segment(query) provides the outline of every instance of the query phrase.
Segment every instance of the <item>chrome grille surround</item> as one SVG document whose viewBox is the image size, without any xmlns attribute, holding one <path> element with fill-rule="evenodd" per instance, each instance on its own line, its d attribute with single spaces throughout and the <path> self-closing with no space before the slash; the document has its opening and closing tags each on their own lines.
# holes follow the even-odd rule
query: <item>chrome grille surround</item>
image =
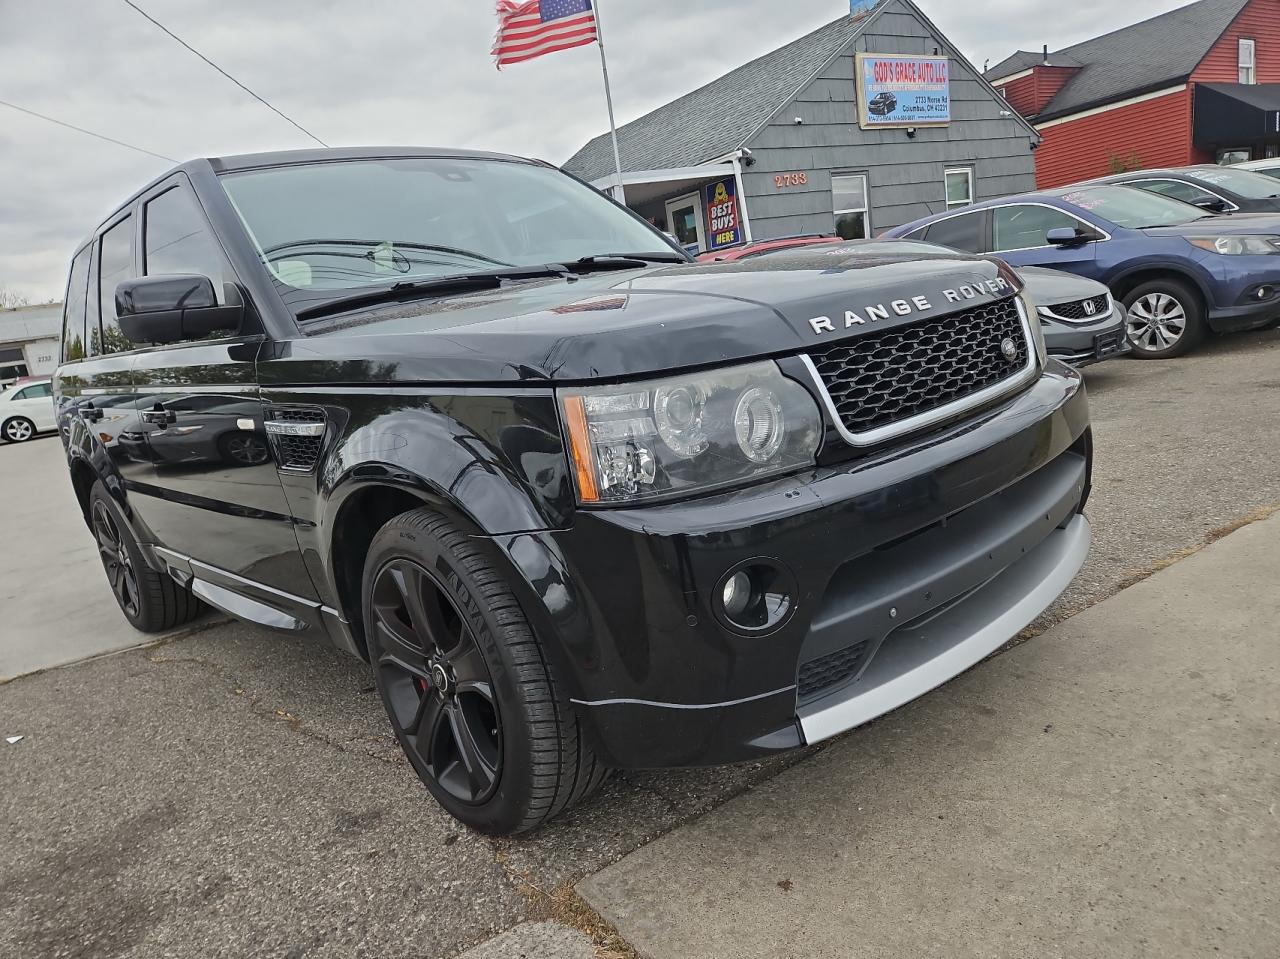
<svg viewBox="0 0 1280 959">
<path fill-rule="evenodd" d="M 1049 305 L 1040 305 L 1041 311 L 1050 318 L 1069 323 L 1082 323 L 1098 321 L 1110 315 L 1114 306 L 1114 301 L 1109 292 L 1093 297 Z M 1091 302 L 1094 306 L 1094 311 L 1090 314 L 1085 307 Z"/>
<path fill-rule="evenodd" d="M 1030 384 L 1039 376 L 1039 361 L 1030 325 L 1031 319 L 1023 298 L 1015 295 L 962 311 L 844 340 L 819 353 L 802 354 L 800 358 L 809 371 L 827 414 L 841 436 L 850 445 L 861 447 L 873 446 L 928 427 L 989 404 Z M 927 327 L 964 322 L 980 311 L 1007 306 L 1011 301 L 1016 311 L 1016 326 L 1022 334 L 1018 346 L 1025 359 L 1019 367 L 1007 375 L 931 408 L 864 429 L 850 429 L 814 356 L 825 358 L 834 351 L 867 349 L 881 338 Z"/>
</svg>

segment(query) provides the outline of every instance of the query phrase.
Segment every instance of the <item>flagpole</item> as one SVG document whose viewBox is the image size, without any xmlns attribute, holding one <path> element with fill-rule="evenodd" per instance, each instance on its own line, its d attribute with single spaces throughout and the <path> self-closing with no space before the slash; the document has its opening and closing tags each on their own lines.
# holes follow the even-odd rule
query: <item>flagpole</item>
<svg viewBox="0 0 1280 959">
<path fill-rule="evenodd" d="M 597 39 L 601 61 L 603 78 L 610 124 L 610 130 L 615 161 L 617 181 L 616 200 L 625 205 L 625 189 L 623 183 L 623 174 L 610 84 L 604 43 L 602 19 L 600 10 L 601 0 L 593 0 L 597 32 Z"/>
</svg>

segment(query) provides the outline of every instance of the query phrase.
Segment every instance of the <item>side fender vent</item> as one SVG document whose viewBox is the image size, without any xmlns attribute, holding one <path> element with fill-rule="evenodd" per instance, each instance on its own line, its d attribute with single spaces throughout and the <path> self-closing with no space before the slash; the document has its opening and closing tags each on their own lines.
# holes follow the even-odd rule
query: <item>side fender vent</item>
<svg viewBox="0 0 1280 959">
<path fill-rule="evenodd" d="M 269 407 L 266 411 L 266 430 L 269 434 L 280 469 L 295 472 L 309 472 L 315 469 L 322 453 L 328 429 L 327 417 L 324 410 L 315 408 L 285 407 Z"/>
</svg>

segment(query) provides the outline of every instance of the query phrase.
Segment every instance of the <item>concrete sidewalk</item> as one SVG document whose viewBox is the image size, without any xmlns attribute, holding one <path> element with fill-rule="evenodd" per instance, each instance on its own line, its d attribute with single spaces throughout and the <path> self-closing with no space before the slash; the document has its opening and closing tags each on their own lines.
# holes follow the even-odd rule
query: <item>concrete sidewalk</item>
<svg viewBox="0 0 1280 959">
<path fill-rule="evenodd" d="M 1279 514 L 1242 530 L 952 682 L 949 686 L 832 745 L 818 756 L 634 853 L 579 885 L 581 893 L 645 956 L 654 959 L 1025 957 L 1223 956 L 1268 959 L 1280 955 L 1280 579 Z"/>
</svg>

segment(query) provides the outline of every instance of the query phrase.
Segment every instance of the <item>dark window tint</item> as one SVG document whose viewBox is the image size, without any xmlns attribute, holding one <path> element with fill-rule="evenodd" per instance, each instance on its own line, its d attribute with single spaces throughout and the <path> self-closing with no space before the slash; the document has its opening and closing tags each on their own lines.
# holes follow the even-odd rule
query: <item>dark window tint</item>
<svg viewBox="0 0 1280 959">
<path fill-rule="evenodd" d="M 86 247 L 73 259 L 64 307 L 64 317 L 62 339 L 62 362 L 69 362 L 83 359 L 85 355 L 85 321 L 91 247 Z"/>
<path fill-rule="evenodd" d="M 1212 201 L 1220 199 L 1205 191 L 1186 183 L 1169 180 L 1153 180 L 1151 181 L 1135 181 L 1130 184 L 1146 190 L 1175 198 L 1190 203 L 1196 203 L 1206 201 Z"/>
<path fill-rule="evenodd" d="M 994 250 L 998 252 L 1037 248 L 1049 245 L 1047 235 L 1050 230 L 1065 229 L 1075 230 L 1083 226 L 1079 220 L 1063 211 L 1051 207 L 1031 205 L 1017 205 L 998 208 L 994 211 Z"/>
<path fill-rule="evenodd" d="M 212 281 L 220 303 L 225 303 L 223 284 L 229 278 L 223 256 L 191 194 L 181 188 L 174 188 L 147 202 L 144 221 L 145 273 L 149 275 L 195 274 L 207 277 Z"/>
<path fill-rule="evenodd" d="M 125 336 L 119 328 L 115 307 L 115 291 L 118 284 L 133 275 L 133 217 L 127 217 L 104 233 L 100 242 L 99 292 L 102 332 L 102 353 L 115 353 L 133 349 L 134 345 Z"/>
<path fill-rule="evenodd" d="M 984 245 L 980 230 L 983 218 L 981 212 L 951 217 L 937 222 L 929 226 L 925 238 L 931 243 L 970 253 L 982 252 Z"/>
</svg>

